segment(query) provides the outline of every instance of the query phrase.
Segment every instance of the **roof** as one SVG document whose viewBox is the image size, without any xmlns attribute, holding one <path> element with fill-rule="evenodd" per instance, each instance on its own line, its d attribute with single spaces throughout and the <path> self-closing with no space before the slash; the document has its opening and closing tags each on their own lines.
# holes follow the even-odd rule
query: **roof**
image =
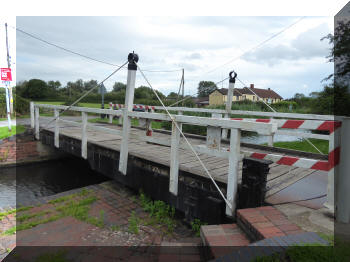
<svg viewBox="0 0 350 262">
<path fill-rule="evenodd" d="M 195 98 L 192 100 L 196 103 L 199 103 L 207 101 L 209 101 L 209 97 L 201 97 L 197 98 Z"/>
<path fill-rule="evenodd" d="M 270 89 L 251 88 L 245 87 L 243 88 L 234 88 L 234 96 L 244 95 L 256 93 L 260 98 L 267 98 L 280 99 L 284 99 L 274 91 Z M 228 91 L 228 89 L 226 88 L 223 88 L 219 89 L 215 89 L 218 91 L 223 95 L 227 95 Z"/>
</svg>

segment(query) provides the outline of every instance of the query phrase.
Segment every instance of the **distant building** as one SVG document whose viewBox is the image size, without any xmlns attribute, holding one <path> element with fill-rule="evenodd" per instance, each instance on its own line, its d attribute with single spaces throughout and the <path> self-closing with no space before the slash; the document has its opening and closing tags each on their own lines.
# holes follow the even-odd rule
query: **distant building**
<svg viewBox="0 0 350 262">
<path fill-rule="evenodd" d="M 263 100 L 268 103 L 276 103 L 282 101 L 283 99 L 281 96 L 269 88 L 267 89 L 254 88 L 254 84 L 250 84 L 250 88 L 246 87 L 242 88 L 235 88 L 233 96 L 233 102 L 238 101 L 249 100 L 254 102 Z M 227 97 L 228 89 L 224 88 L 220 88 L 222 89 L 217 89 L 212 92 L 209 96 L 209 105 L 221 105 L 227 103 Z M 257 96 L 254 94 L 256 92 Z"/>
<path fill-rule="evenodd" d="M 209 97 L 201 97 L 197 98 L 194 98 L 193 101 L 197 106 L 198 107 L 203 107 L 209 105 Z"/>
</svg>

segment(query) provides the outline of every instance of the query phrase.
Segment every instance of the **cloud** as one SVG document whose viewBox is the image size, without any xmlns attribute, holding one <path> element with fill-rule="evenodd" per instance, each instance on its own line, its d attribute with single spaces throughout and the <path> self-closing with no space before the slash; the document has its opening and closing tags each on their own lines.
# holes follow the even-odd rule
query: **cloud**
<svg viewBox="0 0 350 262">
<path fill-rule="evenodd" d="M 277 65 L 281 62 L 286 60 L 290 60 L 311 59 L 317 57 L 325 57 L 328 53 L 329 46 L 327 42 L 319 40 L 330 32 L 326 23 L 325 23 L 318 26 L 300 34 L 294 39 L 288 43 L 277 44 L 273 45 L 267 45 L 246 54 L 241 58 L 250 62 L 263 63 L 267 64 L 270 66 Z"/>
<path fill-rule="evenodd" d="M 186 59 L 190 60 L 201 59 L 202 57 L 203 56 L 199 53 L 197 52 L 193 52 L 195 53 L 192 53 L 184 57 Z"/>
</svg>

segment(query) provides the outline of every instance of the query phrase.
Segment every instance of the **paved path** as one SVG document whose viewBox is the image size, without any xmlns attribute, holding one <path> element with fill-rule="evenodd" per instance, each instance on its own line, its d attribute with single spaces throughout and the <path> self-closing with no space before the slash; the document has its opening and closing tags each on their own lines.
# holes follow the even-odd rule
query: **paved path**
<svg viewBox="0 0 350 262">
<path fill-rule="evenodd" d="M 18 231 L 16 236 L 17 240 L 17 247 L 13 253 L 23 258 L 19 261 L 32 261 L 25 256 L 26 252 L 30 252 L 32 258 L 59 251 L 54 246 L 65 247 L 65 256 L 74 257 L 74 261 L 119 261 L 118 259 L 125 261 L 165 261 L 160 258 L 166 258 L 170 252 L 173 257 L 175 252 L 188 257 L 185 261 L 200 261 L 198 247 L 200 241 L 188 227 L 177 221 L 173 234 L 168 230 L 166 225 L 153 221 L 141 206 L 141 202 L 134 193 L 114 181 L 109 181 L 101 184 L 89 186 L 82 189 L 75 189 L 52 196 L 42 198 L 33 203 L 34 207 L 26 211 L 17 212 L 17 229 L 26 224 L 44 220 L 56 216 L 59 208 L 64 206 L 65 210 L 71 201 L 77 201 L 86 200 L 95 195 L 98 199 L 89 206 L 88 216 L 102 221 L 102 225 L 98 226 L 87 222 L 81 221 L 78 217 L 64 216 L 51 222 L 46 222 L 25 230 Z M 133 219 L 137 219 L 138 234 L 129 231 Z M 0 237 L 4 243 L 4 250 L 12 244 L 11 240 Z M 33 246 L 40 246 L 45 248 L 33 248 Z M 7 228 L 14 226 L 8 223 Z M 22 221 L 25 216 L 30 218 Z M 183 247 L 187 247 L 186 254 Z"/>
</svg>

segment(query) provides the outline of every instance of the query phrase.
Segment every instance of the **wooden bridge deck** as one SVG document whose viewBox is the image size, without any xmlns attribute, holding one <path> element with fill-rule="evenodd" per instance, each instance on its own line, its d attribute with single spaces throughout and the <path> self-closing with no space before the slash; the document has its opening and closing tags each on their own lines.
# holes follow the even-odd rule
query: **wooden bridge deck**
<svg viewBox="0 0 350 262">
<path fill-rule="evenodd" d="M 320 171 L 291 166 L 279 165 L 275 163 L 270 165 L 270 171 L 267 178 L 267 184 L 268 190 L 265 197 L 268 197 L 276 193 L 308 175 L 317 172 L 324 172 Z M 170 166 L 170 147 L 162 145 L 154 144 L 134 139 L 129 139 L 129 154 L 146 160 L 161 164 L 166 166 Z M 222 183 L 227 183 L 228 165 L 229 167 L 228 159 L 211 156 L 201 153 L 200 157 L 215 180 Z M 121 142 L 122 137 L 115 134 L 111 134 L 101 131 L 87 130 L 88 143 L 92 143 L 100 146 L 120 152 Z M 180 149 L 180 170 L 199 176 L 207 177 L 199 162 L 191 151 Z M 82 136 L 81 128 L 63 123 L 60 123 L 60 134 L 80 140 Z M 117 125 L 97 123 L 88 123 L 91 125 L 106 127 L 120 130 L 123 128 Z M 152 138 L 167 139 L 170 141 L 170 135 L 162 133 L 153 132 Z M 190 142 L 194 145 L 206 144 L 202 139 L 189 138 Z M 145 135 L 145 131 L 137 128 L 132 128 L 130 133 L 141 135 Z M 41 118 L 41 127 L 45 127 L 49 118 Z M 54 132 L 54 123 L 44 129 Z M 240 163 L 239 182 L 241 182 L 242 168 L 242 162 Z M 259 152 L 259 150 L 254 149 L 254 151 Z M 248 148 L 241 147 L 243 150 Z"/>
</svg>

